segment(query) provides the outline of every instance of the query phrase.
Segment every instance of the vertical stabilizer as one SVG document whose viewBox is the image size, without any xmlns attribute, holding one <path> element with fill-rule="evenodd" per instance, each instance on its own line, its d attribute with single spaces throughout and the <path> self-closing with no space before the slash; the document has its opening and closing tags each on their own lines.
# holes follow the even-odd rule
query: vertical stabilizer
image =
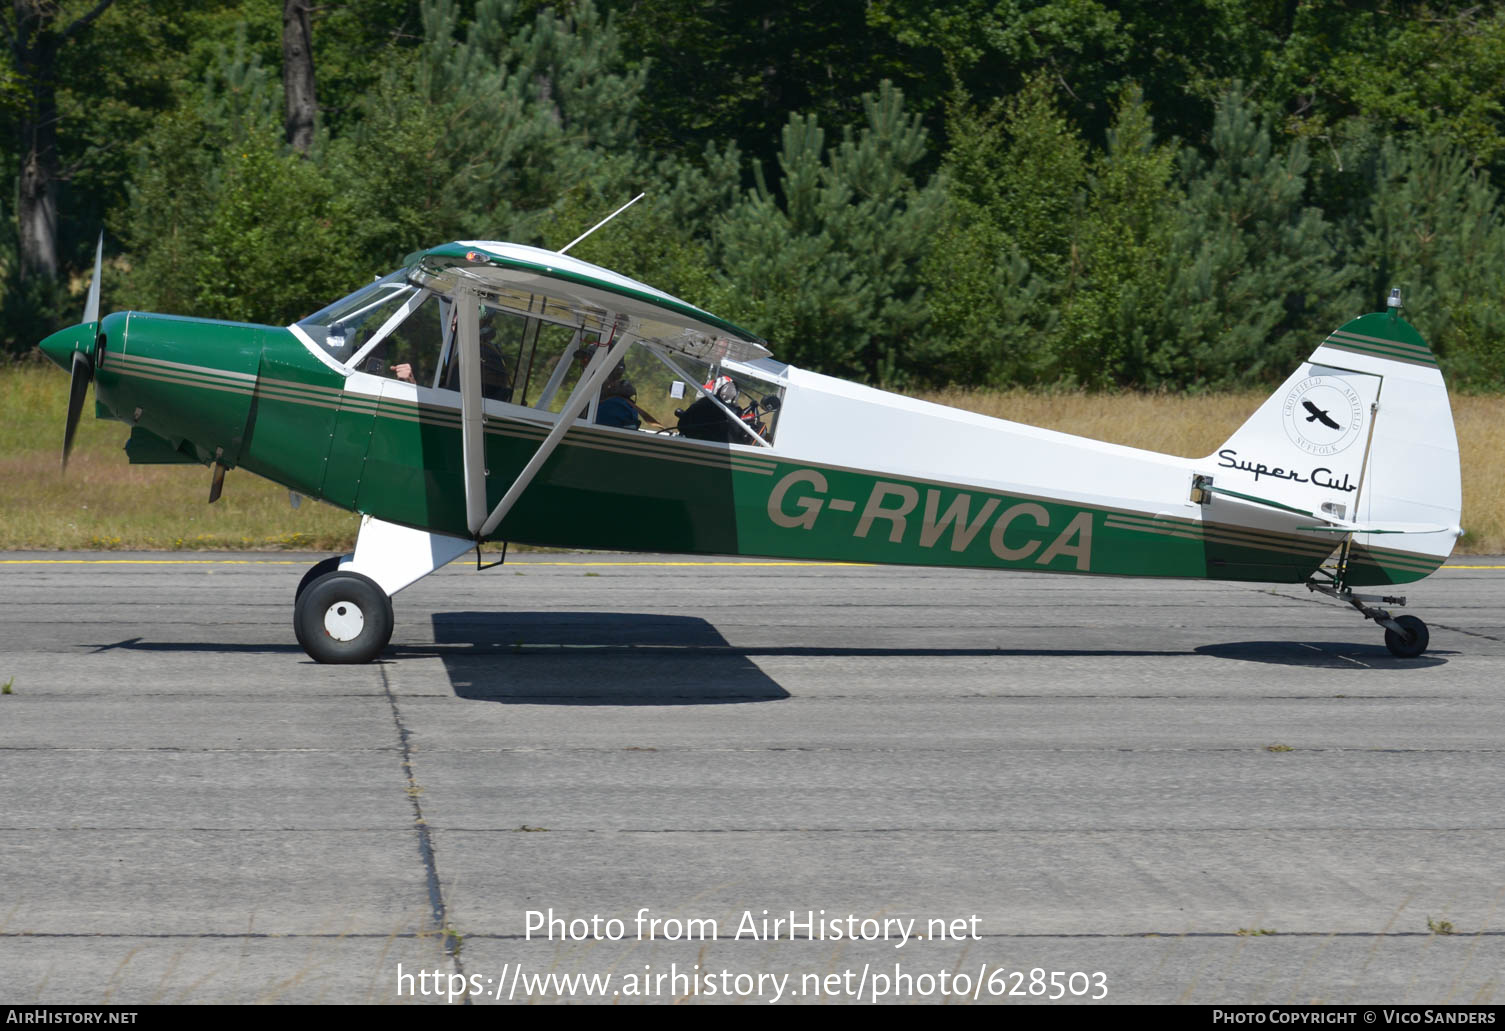
<svg viewBox="0 0 1505 1031">
<path fill-rule="evenodd" d="M 1267 504 L 1315 513 L 1332 525 L 1334 543 L 1341 543 L 1343 526 L 1365 531 L 1353 533 L 1346 582 L 1355 585 L 1409 582 L 1430 573 L 1448 557 L 1460 532 L 1461 478 L 1457 443 L 1446 389 L 1434 354 L 1416 330 L 1398 315 L 1398 296 L 1392 295 L 1392 311 L 1361 316 L 1333 331 L 1311 356 L 1206 463 L 1206 472 L 1214 476 L 1217 490 L 1238 492 Z"/>
</svg>

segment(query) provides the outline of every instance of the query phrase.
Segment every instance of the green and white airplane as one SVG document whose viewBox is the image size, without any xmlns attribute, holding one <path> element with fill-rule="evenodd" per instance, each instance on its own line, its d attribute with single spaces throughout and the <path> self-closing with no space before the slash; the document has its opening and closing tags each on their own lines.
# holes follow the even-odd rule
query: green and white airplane
<svg viewBox="0 0 1505 1031">
<path fill-rule="evenodd" d="M 1399 313 L 1398 291 L 1385 312 L 1361 316 L 1336 329 L 1223 446 L 1204 459 L 1178 458 L 990 418 L 780 364 L 756 335 L 647 285 L 564 254 L 506 242 L 448 243 L 410 257 L 401 268 L 291 326 L 279 327 L 130 312 L 99 316 L 99 256 L 82 324 L 48 336 L 41 350 L 72 375 L 64 461 L 91 381 L 98 416 L 131 425 L 126 451 L 132 463 L 200 463 L 212 466 L 211 502 L 219 495 L 225 470 L 239 467 L 362 516 L 356 549 L 310 568 L 295 594 L 294 625 L 298 641 L 317 662 L 370 662 L 390 642 L 393 595 L 486 541 L 589 548 L 1303 584 L 1353 606 L 1380 625 L 1395 656 L 1420 656 L 1429 641 L 1424 622 L 1377 606 L 1404 606 L 1405 598 L 1355 594 L 1353 588 L 1414 582 L 1442 565 L 1462 531 L 1459 456 L 1446 388 L 1431 349 Z"/>
</svg>

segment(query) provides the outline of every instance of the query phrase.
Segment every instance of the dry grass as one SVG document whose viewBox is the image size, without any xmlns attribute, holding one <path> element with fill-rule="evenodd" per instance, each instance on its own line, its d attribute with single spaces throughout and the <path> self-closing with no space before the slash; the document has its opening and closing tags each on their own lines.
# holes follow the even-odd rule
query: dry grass
<svg viewBox="0 0 1505 1031">
<path fill-rule="evenodd" d="M 1480 395 L 1453 397 L 1455 424 L 1459 439 L 1463 474 L 1463 501 L 1462 524 L 1467 532 L 1460 542 L 1459 551 L 1472 554 L 1505 554 L 1505 397 Z"/>
<path fill-rule="evenodd" d="M 140 549 L 349 550 L 359 520 L 353 514 L 306 500 L 297 511 L 291 508 L 286 489 L 238 469 L 227 474 L 222 498 L 212 506 L 206 504 L 211 474 L 202 465 L 130 466 L 121 450 L 130 430 L 124 424 L 93 419 L 92 394 L 81 419 L 67 473 L 60 473 L 59 461 L 67 401 L 68 377 L 50 365 L 0 369 L 0 503 L 0 550 Z"/>
<path fill-rule="evenodd" d="M 0 368 L 0 531 L 0 549 L 154 549 L 349 550 L 358 522 L 354 515 L 309 500 L 293 511 L 285 489 L 247 473 L 230 471 L 221 501 L 208 506 L 209 471 L 201 466 L 129 466 L 120 448 L 129 432 L 123 424 L 92 419 L 92 400 L 84 415 L 67 475 L 59 474 L 58 463 L 66 404 L 67 376 L 49 365 Z M 1253 411 L 1265 395 L 1257 392 L 1202 396 L 1134 394 L 1107 396 L 1078 393 L 978 392 L 952 390 L 926 395 L 926 399 L 1012 420 L 1170 454 L 1199 457 L 1212 453 Z M 1463 524 L 1470 531 L 1459 546 L 1466 553 L 1505 553 L 1505 399 L 1495 396 L 1454 396 L 1453 403 L 1465 471 Z"/>
<path fill-rule="evenodd" d="M 924 399 L 994 417 L 1162 453 L 1191 457 L 1208 456 L 1238 428 L 1268 395 L 1263 392 L 1193 396 L 1140 393 L 1105 395 L 1079 392 L 1035 393 L 1020 390 L 979 392 L 954 388 L 920 396 Z"/>
</svg>

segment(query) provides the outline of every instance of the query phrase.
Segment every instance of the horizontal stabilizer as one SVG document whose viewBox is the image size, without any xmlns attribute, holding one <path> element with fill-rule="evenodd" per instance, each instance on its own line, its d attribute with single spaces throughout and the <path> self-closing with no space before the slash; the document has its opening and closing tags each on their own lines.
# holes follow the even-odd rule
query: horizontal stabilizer
<svg viewBox="0 0 1505 1031">
<path fill-rule="evenodd" d="M 1357 523 L 1332 517 L 1241 492 L 1204 484 L 1201 488 L 1213 494 L 1230 497 L 1249 503 L 1281 511 L 1309 516 L 1320 521 L 1322 525 L 1306 525 L 1295 527 L 1299 530 L 1340 534 L 1381 533 L 1392 534 L 1425 534 L 1449 532 L 1457 534 L 1456 528 L 1437 524 L 1400 522 L 1380 524 L 1371 522 Z"/>
<path fill-rule="evenodd" d="M 1360 524 L 1334 520 L 1330 520 L 1326 525 L 1298 526 L 1299 530 L 1345 534 L 1369 533 L 1374 534 L 1408 534 L 1457 533 L 1455 528 L 1435 524 L 1413 523 L 1398 523 L 1379 525 L 1370 523 Z"/>
</svg>

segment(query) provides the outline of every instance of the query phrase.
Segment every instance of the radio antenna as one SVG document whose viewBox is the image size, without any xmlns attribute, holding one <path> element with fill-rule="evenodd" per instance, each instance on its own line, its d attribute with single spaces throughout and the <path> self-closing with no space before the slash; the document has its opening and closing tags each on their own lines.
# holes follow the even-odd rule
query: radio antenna
<svg viewBox="0 0 1505 1031">
<path fill-rule="evenodd" d="M 576 245 L 605 225 L 622 212 L 646 195 L 646 192 L 642 192 L 592 227 L 557 252 L 563 255 Z"/>
</svg>

